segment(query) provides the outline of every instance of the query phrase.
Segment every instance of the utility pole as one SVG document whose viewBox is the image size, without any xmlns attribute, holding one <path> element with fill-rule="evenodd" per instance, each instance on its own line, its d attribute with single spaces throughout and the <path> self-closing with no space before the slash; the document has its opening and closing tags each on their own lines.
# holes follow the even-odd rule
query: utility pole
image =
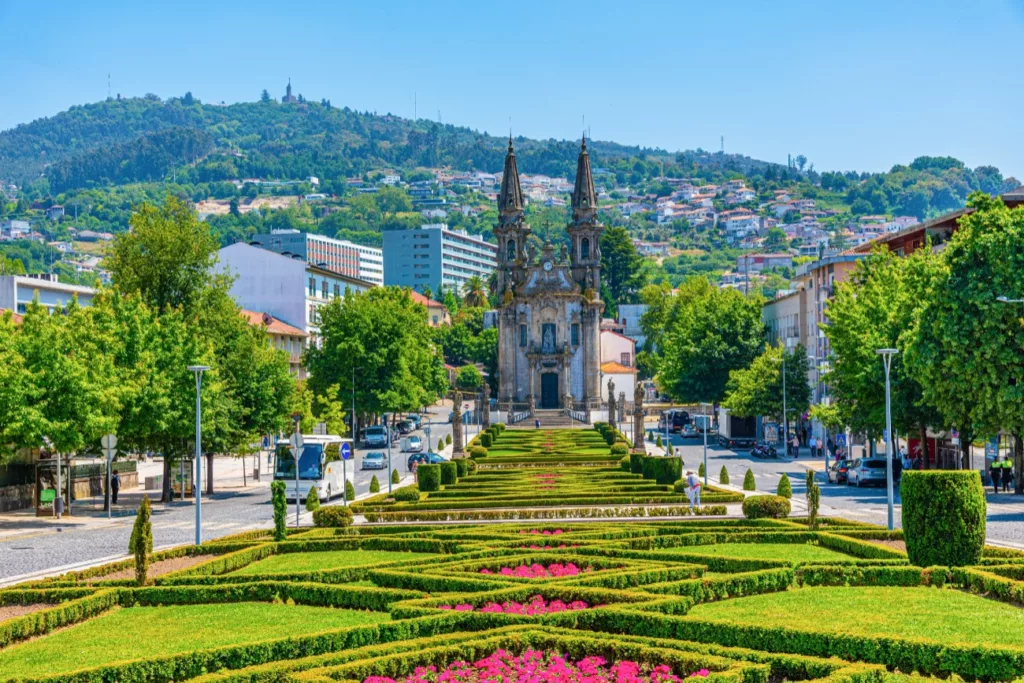
<svg viewBox="0 0 1024 683">
<path fill-rule="evenodd" d="M 886 381 L 886 436 L 885 440 L 886 448 L 887 495 L 888 511 L 887 518 L 888 528 L 891 532 L 894 528 L 894 503 L 893 480 L 892 447 L 891 397 L 890 382 L 891 357 L 899 351 L 894 348 L 883 348 L 875 352 L 882 356 L 885 369 Z"/>
<path fill-rule="evenodd" d="M 782 350 L 782 378 L 783 400 L 783 409 L 784 441 L 783 446 L 784 450 L 788 450 L 788 417 L 787 404 L 786 381 L 786 352 L 784 347 Z"/>
</svg>

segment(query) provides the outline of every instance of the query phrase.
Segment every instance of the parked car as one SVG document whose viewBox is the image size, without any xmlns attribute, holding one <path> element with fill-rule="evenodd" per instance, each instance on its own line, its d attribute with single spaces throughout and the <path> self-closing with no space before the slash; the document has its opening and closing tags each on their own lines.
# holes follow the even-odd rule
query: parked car
<svg viewBox="0 0 1024 683">
<path fill-rule="evenodd" d="M 401 439 L 401 452 L 409 452 L 418 453 L 423 451 L 424 445 L 422 438 L 414 435 Z"/>
<path fill-rule="evenodd" d="M 682 427 L 680 434 L 682 438 L 695 438 L 699 435 L 696 427 L 692 424 L 687 424 Z"/>
<path fill-rule="evenodd" d="M 425 464 L 439 464 L 447 461 L 446 459 L 434 452 L 429 452 L 425 453 L 418 453 L 410 456 L 407 463 L 409 471 L 413 468 L 414 463 Z"/>
<path fill-rule="evenodd" d="M 406 416 L 406 420 L 412 422 L 414 426 L 418 431 L 422 426 L 422 416 L 418 414 L 410 414 Z"/>
<path fill-rule="evenodd" d="M 861 458 L 854 461 L 853 465 L 848 469 L 847 476 L 847 480 L 848 484 L 859 487 L 873 484 L 878 485 L 885 485 L 886 481 L 886 461 L 881 458 Z"/>
<path fill-rule="evenodd" d="M 826 475 L 828 482 L 838 484 L 846 482 L 848 478 L 848 472 L 854 461 L 846 459 L 842 459 L 837 461 L 827 469 Z"/>
<path fill-rule="evenodd" d="M 364 434 L 364 445 L 367 447 L 386 447 L 388 444 L 388 431 L 386 427 L 379 425 L 366 427 Z"/>
<path fill-rule="evenodd" d="M 382 452 L 368 452 L 363 458 L 361 469 L 366 470 L 376 469 L 378 470 L 387 468 L 386 454 Z"/>
<path fill-rule="evenodd" d="M 410 433 L 415 430 L 415 425 L 410 420 L 404 420 L 397 423 L 396 427 L 396 431 L 401 435 L 405 435 Z"/>
</svg>

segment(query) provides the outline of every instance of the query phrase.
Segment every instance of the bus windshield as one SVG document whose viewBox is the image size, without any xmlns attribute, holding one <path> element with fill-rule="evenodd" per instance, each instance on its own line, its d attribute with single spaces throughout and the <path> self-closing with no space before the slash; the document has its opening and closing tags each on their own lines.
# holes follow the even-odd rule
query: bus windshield
<svg viewBox="0 0 1024 683">
<path fill-rule="evenodd" d="M 311 443 L 303 446 L 299 458 L 299 478 L 303 480 L 320 480 L 323 475 L 323 445 L 318 443 Z M 294 458 L 290 447 L 282 444 L 278 446 L 276 457 L 275 479 L 294 480 L 295 476 Z"/>
</svg>

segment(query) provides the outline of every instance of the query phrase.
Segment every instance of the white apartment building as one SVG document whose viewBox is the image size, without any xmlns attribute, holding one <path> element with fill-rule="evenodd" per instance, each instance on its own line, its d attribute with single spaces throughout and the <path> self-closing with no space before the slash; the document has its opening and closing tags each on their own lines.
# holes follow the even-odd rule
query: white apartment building
<svg viewBox="0 0 1024 683">
<path fill-rule="evenodd" d="M 291 256 L 298 256 L 312 264 L 342 275 L 373 283 L 379 286 L 384 284 L 383 269 L 383 249 L 361 245 L 348 241 L 291 229 L 275 230 L 268 234 L 258 234 L 250 238 L 250 242 L 266 249 Z"/>
<path fill-rule="evenodd" d="M 427 286 L 435 294 L 443 287 L 447 289 L 456 288 L 460 290 L 469 277 L 478 276 L 485 280 L 496 267 L 497 246 L 462 231 L 451 231 L 446 224 L 428 224 L 416 230 L 390 230 L 384 232 L 385 284 L 410 287 L 422 293 Z"/>
<path fill-rule="evenodd" d="M 89 287 L 60 283 L 56 274 L 43 274 L 26 276 L 0 276 L 0 309 L 10 310 L 20 315 L 25 313 L 29 304 L 35 299 L 51 312 L 65 308 L 76 295 L 80 306 L 90 306 L 96 290 Z"/>
</svg>

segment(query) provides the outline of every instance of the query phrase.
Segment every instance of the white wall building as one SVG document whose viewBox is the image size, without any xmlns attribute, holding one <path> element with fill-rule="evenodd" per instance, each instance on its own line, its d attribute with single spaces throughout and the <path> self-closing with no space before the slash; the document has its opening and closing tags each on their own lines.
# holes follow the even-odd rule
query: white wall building
<svg viewBox="0 0 1024 683">
<path fill-rule="evenodd" d="M 218 268 L 236 276 L 230 292 L 241 308 L 267 313 L 309 335 L 310 343 L 316 343 L 319 335 L 319 308 L 335 297 L 344 296 L 346 292 L 362 292 L 374 287 L 373 283 L 342 275 L 308 263 L 296 257 L 288 256 L 256 246 L 243 243 L 237 243 L 220 249 Z"/>
<path fill-rule="evenodd" d="M 0 276 L 0 309 L 10 310 L 20 315 L 25 313 L 29 304 L 35 299 L 50 311 L 64 309 L 76 295 L 80 306 L 90 306 L 95 292 L 94 288 L 60 283 L 57 275 L 45 274 L 30 276 Z"/>
<path fill-rule="evenodd" d="M 627 402 L 633 402 L 636 381 L 635 356 L 635 340 L 611 330 L 602 330 L 600 335 L 601 341 L 601 379 L 600 383 L 603 400 L 607 400 L 609 379 L 615 382 L 615 399 L 619 400 L 619 394 L 623 393 Z"/>
</svg>

